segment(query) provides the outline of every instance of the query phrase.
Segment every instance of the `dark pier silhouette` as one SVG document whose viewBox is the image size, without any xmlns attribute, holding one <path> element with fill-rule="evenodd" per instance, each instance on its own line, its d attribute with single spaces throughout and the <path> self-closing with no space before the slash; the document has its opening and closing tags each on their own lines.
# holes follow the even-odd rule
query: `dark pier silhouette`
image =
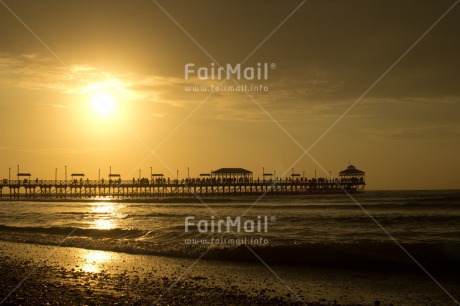
<svg viewBox="0 0 460 306">
<path fill-rule="evenodd" d="M 253 172 L 240 168 L 223 168 L 195 178 L 177 179 L 165 178 L 163 174 L 151 174 L 150 178 L 143 178 L 127 180 L 122 180 L 120 175 L 110 173 L 108 181 L 104 179 L 92 180 L 87 179 L 83 173 L 76 173 L 71 175 L 72 180 L 48 180 L 30 179 L 31 173 L 18 173 L 17 180 L 4 179 L 0 184 L 0 198 L 5 199 L 101 199 L 105 198 L 112 199 L 179 197 L 239 196 L 278 195 L 340 194 L 347 193 L 363 193 L 365 188 L 365 173 L 351 165 L 345 170 L 340 172 L 339 178 L 314 178 L 308 179 L 293 172 L 290 177 L 273 179 L 274 174 L 263 173 L 263 179 L 253 179 Z"/>
</svg>

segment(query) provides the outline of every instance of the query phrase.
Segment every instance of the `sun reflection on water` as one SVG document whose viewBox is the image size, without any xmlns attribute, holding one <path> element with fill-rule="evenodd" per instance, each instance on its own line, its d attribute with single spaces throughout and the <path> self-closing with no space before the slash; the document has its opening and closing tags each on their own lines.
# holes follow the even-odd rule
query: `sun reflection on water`
<svg viewBox="0 0 460 306">
<path fill-rule="evenodd" d="M 103 230 L 112 229 L 116 228 L 116 221 L 113 219 L 96 219 L 98 220 L 94 220 L 93 227 L 94 228 Z"/>
<path fill-rule="evenodd" d="M 118 215 L 118 210 L 120 207 L 114 203 L 110 202 L 96 202 L 91 204 L 91 208 L 90 212 L 92 216 L 90 227 L 96 229 L 105 230 L 117 228 L 118 224 L 117 220 L 119 219 Z"/>
<path fill-rule="evenodd" d="M 98 206 L 94 207 L 91 212 L 94 213 L 112 213 L 114 212 L 116 208 L 115 207 L 112 203 L 98 203 Z"/>
</svg>

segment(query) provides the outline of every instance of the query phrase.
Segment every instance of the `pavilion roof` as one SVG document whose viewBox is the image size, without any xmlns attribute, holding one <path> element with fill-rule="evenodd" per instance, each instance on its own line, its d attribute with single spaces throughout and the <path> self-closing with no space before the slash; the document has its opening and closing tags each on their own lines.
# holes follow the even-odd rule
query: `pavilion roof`
<svg viewBox="0 0 460 306">
<path fill-rule="evenodd" d="M 82 173 L 72 173 L 71 176 L 74 177 L 83 177 L 86 175 Z"/>
<path fill-rule="evenodd" d="M 32 175 L 29 173 L 18 173 L 17 176 L 26 176 L 30 177 Z"/>
<path fill-rule="evenodd" d="M 211 172 L 214 174 L 250 174 L 254 173 L 250 171 L 242 168 L 221 168 L 219 169 Z"/>
<path fill-rule="evenodd" d="M 349 165 L 347 169 L 340 172 L 339 174 L 342 175 L 364 175 L 365 173 L 365 172 L 358 169 L 354 166 L 353 165 Z"/>
</svg>

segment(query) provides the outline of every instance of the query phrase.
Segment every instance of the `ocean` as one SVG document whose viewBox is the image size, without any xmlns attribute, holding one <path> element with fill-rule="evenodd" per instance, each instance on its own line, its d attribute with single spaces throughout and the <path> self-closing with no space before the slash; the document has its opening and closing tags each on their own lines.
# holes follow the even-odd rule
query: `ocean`
<svg viewBox="0 0 460 306">
<path fill-rule="evenodd" d="M 255 203 L 258 198 L 216 198 L 190 202 L 179 198 L 166 201 L 121 201 L 55 202 L 9 201 L 5 199 L 0 203 L 0 240 L 38 244 L 67 246 L 138 254 L 196 258 L 205 253 L 204 258 L 239 261 L 255 261 L 259 259 L 244 244 L 248 245 L 263 261 L 296 265 L 320 265 L 359 268 L 418 268 L 402 249 L 406 250 L 424 266 L 435 269 L 460 269 L 460 191 L 371 191 L 353 196 L 360 205 L 351 200 L 347 195 L 313 195 L 289 197 L 266 197 Z M 240 231 L 236 224 L 239 216 Z"/>
</svg>

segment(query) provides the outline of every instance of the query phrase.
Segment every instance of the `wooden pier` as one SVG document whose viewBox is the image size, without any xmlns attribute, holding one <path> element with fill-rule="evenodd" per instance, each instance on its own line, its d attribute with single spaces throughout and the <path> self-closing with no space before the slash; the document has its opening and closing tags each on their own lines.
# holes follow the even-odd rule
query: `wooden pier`
<svg viewBox="0 0 460 306">
<path fill-rule="evenodd" d="M 115 179 L 103 180 L 76 179 L 68 180 L 32 180 L 28 179 L 18 180 L 4 180 L 0 182 L 0 199 L 34 199 L 38 200 L 57 199 L 105 199 L 155 198 L 174 197 L 216 197 L 223 196 L 232 197 L 236 196 L 281 195 L 341 194 L 346 192 L 351 193 L 363 193 L 365 185 L 364 173 L 360 176 L 345 174 L 343 170 L 339 178 L 334 179 L 320 178 L 307 179 L 302 177 L 294 176 L 276 179 L 252 179 L 252 172 L 248 172 L 243 175 L 229 175 L 227 171 L 225 175 L 216 171 L 213 176 L 184 179 L 180 180 L 154 176 L 149 179 L 145 178 L 128 180 Z"/>
</svg>

